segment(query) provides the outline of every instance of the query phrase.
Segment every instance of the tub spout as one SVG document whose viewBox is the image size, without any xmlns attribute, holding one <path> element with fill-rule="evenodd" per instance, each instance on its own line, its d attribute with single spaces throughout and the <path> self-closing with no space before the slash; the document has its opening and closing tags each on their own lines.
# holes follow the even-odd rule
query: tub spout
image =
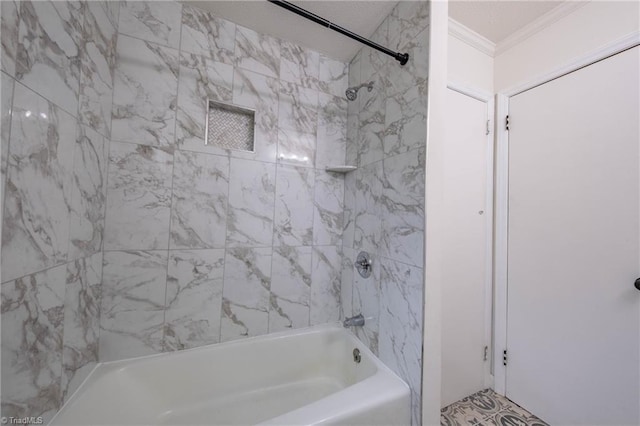
<svg viewBox="0 0 640 426">
<path fill-rule="evenodd" d="M 365 322 L 365 318 L 362 314 L 358 314 L 358 315 L 344 319 L 343 325 L 345 328 L 348 327 L 358 326 L 360 327 L 364 326 Z"/>
</svg>

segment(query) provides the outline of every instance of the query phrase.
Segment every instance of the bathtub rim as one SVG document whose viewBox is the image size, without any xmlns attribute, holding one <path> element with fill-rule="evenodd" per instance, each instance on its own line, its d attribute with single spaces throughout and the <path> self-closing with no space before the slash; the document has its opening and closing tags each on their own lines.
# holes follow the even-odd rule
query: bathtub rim
<svg viewBox="0 0 640 426">
<path fill-rule="evenodd" d="M 99 369 L 117 370 L 119 364 L 123 366 L 132 363 L 140 363 L 148 360 L 180 355 L 180 354 L 211 350 L 213 347 L 218 348 L 248 345 L 256 341 L 275 340 L 307 334 L 315 334 L 330 331 L 341 332 L 364 354 L 370 358 L 377 370 L 373 375 L 350 386 L 350 388 L 376 376 L 382 372 L 389 374 L 406 388 L 410 396 L 410 388 L 406 381 L 380 360 L 369 348 L 364 342 L 360 341 L 351 329 L 344 327 L 339 321 L 320 324 L 297 329 L 287 330 L 256 336 L 205 345 L 192 348 L 139 356 L 117 360 L 98 362 L 50 420 L 49 424 L 53 424 L 59 415 L 73 401 L 75 397 L 93 377 Z M 297 411 L 295 410 L 278 417 L 286 416 Z"/>
</svg>

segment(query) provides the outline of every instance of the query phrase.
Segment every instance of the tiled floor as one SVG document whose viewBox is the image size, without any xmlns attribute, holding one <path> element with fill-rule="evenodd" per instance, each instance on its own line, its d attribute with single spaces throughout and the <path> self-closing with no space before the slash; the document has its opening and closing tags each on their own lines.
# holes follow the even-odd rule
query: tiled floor
<svg viewBox="0 0 640 426">
<path fill-rule="evenodd" d="M 486 426 L 550 426 L 540 419 L 504 397 L 495 393 L 490 389 L 485 389 L 450 405 L 441 410 L 441 426 L 461 426 L 465 425 Z"/>
</svg>

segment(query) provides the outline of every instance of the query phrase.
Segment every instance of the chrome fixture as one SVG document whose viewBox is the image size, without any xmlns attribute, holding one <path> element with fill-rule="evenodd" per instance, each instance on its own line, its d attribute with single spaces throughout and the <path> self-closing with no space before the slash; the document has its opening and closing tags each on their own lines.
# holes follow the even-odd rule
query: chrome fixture
<svg viewBox="0 0 640 426">
<path fill-rule="evenodd" d="M 353 352 L 353 358 L 355 363 L 360 363 L 361 361 L 361 354 L 358 348 L 354 348 L 352 354 Z"/>
<path fill-rule="evenodd" d="M 372 269 L 372 263 L 371 256 L 366 252 L 363 251 L 358 254 L 355 264 L 357 270 L 361 277 L 366 279 L 371 275 Z"/>
<path fill-rule="evenodd" d="M 357 93 L 361 88 L 366 87 L 369 93 L 373 90 L 374 81 L 369 81 L 371 82 L 361 84 L 361 85 L 348 88 L 345 93 L 348 100 L 353 101 L 357 98 Z"/>
<path fill-rule="evenodd" d="M 362 314 L 358 314 L 358 315 L 344 319 L 343 325 L 345 328 L 350 327 L 360 327 L 364 326 L 365 322 L 365 318 Z"/>
</svg>

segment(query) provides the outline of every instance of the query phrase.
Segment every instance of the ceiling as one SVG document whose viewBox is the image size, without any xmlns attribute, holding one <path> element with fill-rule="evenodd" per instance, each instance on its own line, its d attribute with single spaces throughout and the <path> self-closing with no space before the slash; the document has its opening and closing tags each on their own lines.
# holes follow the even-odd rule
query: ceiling
<svg viewBox="0 0 640 426">
<path fill-rule="evenodd" d="M 183 1 L 211 12 L 215 15 L 259 32 L 287 40 L 323 53 L 332 58 L 345 62 L 349 62 L 363 45 L 346 37 L 266 1 L 236 0 L 232 1 Z M 369 38 L 397 3 L 396 1 L 289 1 L 355 33 Z"/>
<path fill-rule="evenodd" d="M 323 53 L 332 58 L 346 62 L 350 61 L 362 45 L 344 36 L 263 0 L 229 0 L 227 1 L 183 1 L 211 12 L 215 15 L 262 33 L 281 38 Z M 455 20 L 497 44 L 524 26 L 532 22 L 563 2 L 559 1 L 525 0 L 514 1 L 508 0 L 489 1 L 485 0 L 449 0 L 449 16 Z M 398 2 L 394 1 L 383 1 L 345 0 L 339 1 L 298 0 L 291 2 L 355 33 L 369 38 Z"/>
<path fill-rule="evenodd" d="M 449 16 L 460 23 L 497 44 L 521 28 L 563 3 L 562 1 L 511 1 L 507 0 L 497 1 L 473 0 L 454 0 L 449 2 Z"/>
</svg>

